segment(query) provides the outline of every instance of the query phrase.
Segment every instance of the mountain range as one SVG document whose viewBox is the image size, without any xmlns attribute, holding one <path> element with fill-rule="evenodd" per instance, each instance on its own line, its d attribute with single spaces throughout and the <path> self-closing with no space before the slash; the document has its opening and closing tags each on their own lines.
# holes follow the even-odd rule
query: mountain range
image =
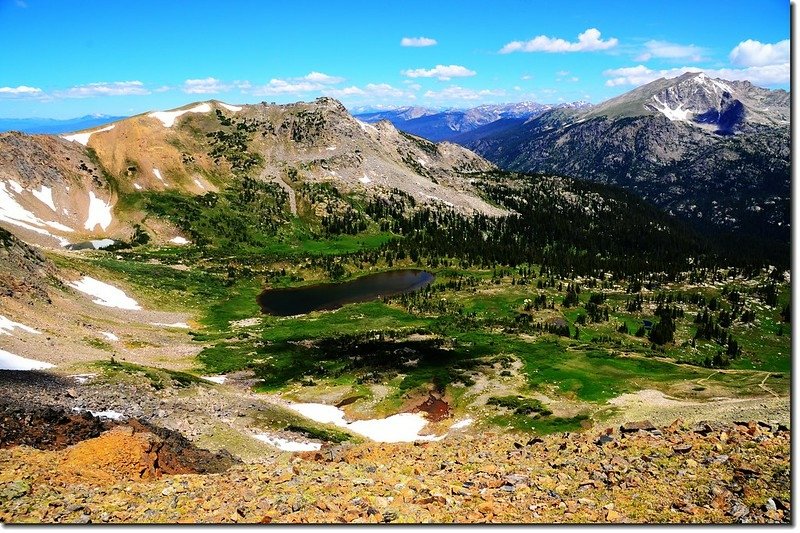
<svg viewBox="0 0 800 533">
<path fill-rule="evenodd" d="M 702 73 L 687 73 L 677 78 L 657 80 L 593 107 L 550 110 L 527 119 L 503 119 L 451 138 L 505 169 L 526 172 L 555 173 L 626 188 L 670 213 L 689 220 L 702 229 L 723 230 L 761 242 L 788 242 L 790 215 L 790 95 L 786 91 L 761 89 L 746 81 L 729 81 L 711 78 Z"/>
<path fill-rule="evenodd" d="M 356 113 L 356 117 L 363 121 L 373 123 L 383 120 L 387 120 L 400 130 L 435 141 L 453 140 L 460 134 L 466 133 L 499 120 L 532 118 L 552 109 L 583 109 L 591 106 L 587 102 L 580 101 L 567 104 L 543 104 L 535 102 L 525 102 L 502 104 L 489 104 L 467 109 L 434 110 L 422 107 L 402 107 L 390 110 Z"/>
<path fill-rule="evenodd" d="M 39 118 L 0 118 L 0 132 L 11 131 L 17 131 L 30 134 L 58 134 L 81 130 L 105 125 L 126 118 L 122 116 L 113 116 L 98 114 L 92 114 L 75 118 L 65 119 Z"/>
</svg>

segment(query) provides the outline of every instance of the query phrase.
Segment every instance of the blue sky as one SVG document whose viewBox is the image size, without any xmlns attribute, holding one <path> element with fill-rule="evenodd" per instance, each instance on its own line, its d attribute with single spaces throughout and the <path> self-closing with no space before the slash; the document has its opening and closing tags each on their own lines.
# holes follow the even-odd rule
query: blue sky
<svg viewBox="0 0 800 533">
<path fill-rule="evenodd" d="M 584 99 L 596 103 L 662 76 L 671 77 L 691 68 L 729 79 L 748 79 L 761 86 L 788 89 L 790 20 L 788 0 L 683 0 L 663 1 L 619 0 L 555 2 L 507 0 L 489 2 L 433 0 L 323 2 L 319 1 L 244 1 L 0 0 L 0 117 L 72 117 L 93 113 L 126 115 L 215 98 L 231 103 L 308 101 L 324 94 L 341 99 L 349 108 L 418 105 L 433 107 L 469 107 L 481 104 L 530 100 L 546 103 Z"/>
</svg>

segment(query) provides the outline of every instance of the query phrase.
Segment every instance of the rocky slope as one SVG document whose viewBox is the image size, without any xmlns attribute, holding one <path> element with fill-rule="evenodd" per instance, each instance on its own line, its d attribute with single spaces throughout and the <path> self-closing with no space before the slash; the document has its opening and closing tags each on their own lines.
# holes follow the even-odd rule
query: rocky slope
<svg viewBox="0 0 800 533">
<path fill-rule="evenodd" d="M 748 82 L 733 82 L 710 78 L 701 73 L 688 73 L 674 79 L 658 80 L 584 111 L 575 113 L 548 112 L 522 123 L 509 123 L 507 128 L 487 131 L 485 136 L 472 135 L 460 140 L 468 147 L 504 168 L 532 172 L 553 172 L 627 188 L 668 211 L 707 228 L 720 228 L 763 239 L 788 240 L 790 167 L 789 136 L 789 94 L 783 90 L 771 91 L 756 87 Z"/>
<path fill-rule="evenodd" d="M 785 427 L 753 422 L 690 425 L 677 421 L 661 429 L 643 421 L 605 430 L 531 438 L 497 431 L 463 434 L 445 441 L 410 444 L 355 444 L 296 454 L 285 453 L 269 464 L 236 464 L 216 474 L 192 474 L 209 459 L 203 453 L 181 457 L 175 468 L 154 468 L 153 457 L 169 456 L 170 444 L 136 424 L 121 426 L 63 449 L 41 451 L 25 445 L 0 449 L 0 522 L 92 523 L 272 523 L 403 523 L 407 522 L 462 523 L 675 523 L 788 523 L 791 519 L 789 454 L 789 434 Z"/>
<path fill-rule="evenodd" d="M 338 101 L 322 98 L 309 104 L 231 106 L 217 101 L 191 104 L 172 111 L 161 111 L 134 116 L 103 127 L 61 136 L 30 136 L 15 132 L 0 134 L 0 224 L 36 244 L 55 247 L 103 237 L 129 241 L 135 224 L 144 222 L 144 213 L 136 211 L 130 196 L 147 191 L 170 191 L 199 196 L 225 188 L 234 173 L 280 184 L 294 201 L 295 191 L 305 183 L 330 183 L 342 191 L 358 191 L 371 195 L 398 188 L 422 203 L 445 203 L 460 211 L 496 214 L 503 212 L 485 202 L 463 174 L 492 169 L 493 165 L 456 144 L 437 144 L 398 131 L 386 121 L 373 126 L 353 118 Z M 151 234 L 166 241 L 176 230 L 150 219 L 146 225 Z"/>
<path fill-rule="evenodd" d="M 26 301 L 49 301 L 48 288 L 49 284 L 58 282 L 56 276 L 56 269 L 43 255 L 40 251 L 23 242 L 0 226 L 0 298 L 6 297 Z"/>
</svg>

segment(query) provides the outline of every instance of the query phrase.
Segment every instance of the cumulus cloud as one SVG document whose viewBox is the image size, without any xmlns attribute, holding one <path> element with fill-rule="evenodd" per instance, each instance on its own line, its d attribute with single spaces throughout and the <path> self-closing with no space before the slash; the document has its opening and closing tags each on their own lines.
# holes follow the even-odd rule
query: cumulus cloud
<svg viewBox="0 0 800 533">
<path fill-rule="evenodd" d="M 437 41 L 434 39 L 426 37 L 403 37 L 400 44 L 404 47 L 425 47 L 437 45 Z"/>
<path fill-rule="evenodd" d="M 188 94 L 210 94 L 224 92 L 231 88 L 230 84 L 226 84 L 217 79 L 212 77 L 200 79 L 188 79 L 184 81 L 183 87 L 183 91 Z"/>
<path fill-rule="evenodd" d="M 788 63 L 790 56 L 790 43 L 789 38 L 773 44 L 766 44 L 749 38 L 748 40 L 741 42 L 730 52 L 729 57 L 732 64 L 747 67 L 760 67 Z"/>
<path fill-rule="evenodd" d="M 476 75 L 476 72 L 460 65 L 437 65 L 431 69 L 422 69 L 424 68 L 406 70 L 401 73 L 404 75 L 411 78 L 436 78 L 443 81 L 446 81 L 456 77 L 470 77 Z"/>
<path fill-rule="evenodd" d="M 150 92 L 141 81 L 121 81 L 117 82 L 101 82 L 75 86 L 65 90 L 55 92 L 56 96 L 67 98 L 84 98 L 102 96 L 148 95 Z"/>
<path fill-rule="evenodd" d="M 44 92 L 39 88 L 22 85 L 15 87 L 0 87 L 0 97 L 30 97 L 41 96 Z"/>
<path fill-rule="evenodd" d="M 643 65 L 605 70 L 602 75 L 609 78 L 604 85 L 611 87 L 629 85 L 636 86 L 645 84 L 660 78 L 673 78 L 688 72 L 703 72 L 710 77 L 731 80 L 747 80 L 756 85 L 773 85 L 789 83 L 790 67 L 788 62 L 783 64 L 747 67 L 740 69 L 731 68 L 711 69 L 705 69 L 693 66 L 687 66 L 671 69 L 653 70 Z"/>
<path fill-rule="evenodd" d="M 251 87 L 250 81 L 242 81 L 224 82 L 218 79 L 211 77 L 200 79 L 189 79 L 185 80 L 182 88 L 185 93 L 190 94 L 215 94 L 237 89 L 245 90 Z M 160 92 L 164 90 L 164 86 L 155 90 L 155 92 Z"/>
<path fill-rule="evenodd" d="M 704 48 L 699 47 L 692 44 L 688 45 L 683 45 L 665 41 L 651 40 L 644 43 L 645 51 L 634 59 L 637 61 L 647 61 L 652 58 L 656 58 L 677 60 L 679 59 L 693 61 L 701 61 L 706 52 Z"/>
<path fill-rule="evenodd" d="M 618 39 L 612 37 L 604 41 L 601 37 L 601 32 L 595 28 L 590 28 L 578 35 L 578 40 L 574 42 L 570 42 L 560 38 L 555 38 L 543 35 L 538 36 L 528 41 L 513 41 L 506 44 L 498 53 L 505 54 L 515 52 L 542 52 L 553 53 L 599 51 L 609 49 L 615 47 L 618 43 Z"/>
<path fill-rule="evenodd" d="M 360 97 L 367 100 L 376 100 L 397 99 L 412 100 L 416 98 L 413 92 L 403 90 L 386 83 L 369 83 L 362 87 L 353 86 L 342 88 L 330 88 L 322 91 L 325 95 L 337 98 Z"/>
<path fill-rule="evenodd" d="M 429 90 L 424 94 L 425 98 L 437 100 L 463 100 L 472 101 L 494 96 L 505 96 L 505 91 L 501 89 L 487 89 L 477 90 L 456 86 L 452 86 L 437 91 Z"/>
<path fill-rule="evenodd" d="M 325 84 L 336 84 L 344 81 L 344 78 L 329 75 L 319 72 L 313 71 L 308 74 L 301 79 L 314 83 Z"/>
<path fill-rule="evenodd" d="M 332 85 L 342 82 L 344 78 L 334 76 L 314 71 L 305 76 L 297 78 L 273 78 L 266 84 L 261 86 L 251 87 L 249 84 L 242 89 L 251 89 L 252 94 L 259 96 L 267 95 L 298 94 L 320 91 L 327 88 Z"/>
</svg>

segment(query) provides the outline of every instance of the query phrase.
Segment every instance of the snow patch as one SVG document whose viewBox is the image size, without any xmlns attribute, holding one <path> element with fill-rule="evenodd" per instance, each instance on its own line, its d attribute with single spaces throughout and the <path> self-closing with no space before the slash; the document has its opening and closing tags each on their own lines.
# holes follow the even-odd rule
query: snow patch
<svg viewBox="0 0 800 533">
<path fill-rule="evenodd" d="M 148 114 L 148 116 L 155 118 L 161 121 L 164 126 L 170 128 L 173 126 L 177 118 L 187 113 L 204 113 L 212 111 L 209 103 L 203 103 L 189 109 L 169 111 L 159 111 Z"/>
<path fill-rule="evenodd" d="M 53 201 L 51 188 L 42 185 L 40 190 L 31 190 L 32 194 L 43 203 L 52 209 L 54 212 L 57 211 Z"/>
<path fill-rule="evenodd" d="M 79 133 L 68 135 L 63 135 L 62 138 L 69 141 L 73 142 L 77 142 L 85 146 L 87 145 L 89 140 L 90 136 L 96 133 L 107 131 L 114 129 L 115 123 L 106 127 L 95 130 L 89 132 Z"/>
<path fill-rule="evenodd" d="M 157 179 L 159 179 L 162 183 L 166 183 L 161 174 L 158 168 L 153 168 L 153 173 Z"/>
<path fill-rule="evenodd" d="M 233 112 L 237 112 L 242 110 L 242 107 L 238 106 L 230 105 L 222 102 L 218 102 L 219 105 L 224 108 L 228 110 Z"/>
<path fill-rule="evenodd" d="M 14 370 L 21 371 L 38 370 L 55 367 L 52 364 L 25 358 L 0 349 L 0 370 Z"/>
<path fill-rule="evenodd" d="M 683 104 L 679 105 L 676 109 L 669 108 L 667 104 L 661 101 L 657 96 L 653 96 L 653 100 L 657 103 L 656 109 L 671 121 L 688 121 L 691 111 L 682 109 Z"/>
<path fill-rule="evenodd" d="M 337 147 L 334 145 L 330 146 L 329 145 L 326 149 L 329 151 L 335 151 Z"/>
<path fill-rule="evenodd" d="M 422 435 L 418 433 L 429 423 L 421 413 L 400 413 L 381 419 L 358 420 L 349 423 L 345 419 L 345 413 L 337 407 L 323 404 L 307 403 L 298 403 L 296 404 L 289 404 L 289 408 L 312 420 L 322 423 L 328 423 L 341 427 L 377 442 L 397 442 L 430 441 L 442 440 L 443 436 Z"/>
<path fill-rule="evenodd" d="M 100 239 L 98 240 L 93 240 L 89 241 L 94 249 L 102 249 L 110 246 L 116 243 L 113 239 Z"/>
<path fill-rule="evenodd" d="M 317 451 L 321 449 L 321 444 L 312 442 L 294 441 L 278 437 L 271 436 L 266 434 L 254 434 L 253 437 L 258 440 L 262 441 L 283 451 L 295 452 L 312 451 Z"/>
<path fill-rule="evenodd" d="M 227 377 L 223 375 L 217 375 L 215 376 L 201 376 L 201 379 L 215 383 L 219 384 L 223 384 L 227 381 Z"/>
<path fill-rule="evenodd" d="M 140 184 L 136 183 L 133 184 L 133 185 L 136 190 L 142 190 L 143 188 Z"/>
<path fill-rule="evenodd" d="M 172 328 L 189 329 L 190 327 L 189 325 L 183 322 L 169 323 L 164 323 L 154 322 L 149 324 L 153 325 Z"/>
<path fill-rule="evenodd" d="M 475 421 L 471 418 L 467 418 L 454 423 L 450 426 L 450 430 L 454 430 L 461 429 L 467 427 L 473 423 Z"/>
<path fill-rule="evenodd" d="M 81 280 L 67 284 L 79 291 L 96 298 L 93 302 L 104 306 L 132 310 L 140 310 L 141 308 L 137 302 L 126 295 L 123 291 L 118 288 L 95 279 L 85 275 Z"/>
<path fill-rule="evenodd" d="M 55 229 L 66 232 L 74 232 L 74 229 L 70 227 L 64 225 L 58 222 L 54 221 L 44 221 L 44 224 Z"/>
<path fill-rule="evenodd" d="M 105 231 L 111 223 L 112 219 L 111 208 L 111 204 L 106 202 L 100 198 L 96 197 L 93 191 L 89 191 L 89 214 L 84 226 L 88 230 L 93 230 L 98 224 Z"/>
<path fill-rule="evenodd" d="M 99 332 L 107 339 L 111 341 L 119 341 L 119 339 L 114 333 L 108 332 Z"/>
<path fill-rule="evenodd" d="M 372 125 L 357 119 L 356 120 L 362 130 L 362 131 L 367 132 L 371 131 L 375 132 L 379 132 L 378 131 L 376 127 Z"/>
<path fill-rule="evenodd" d="M 177 236 L 172 238 L 169 242 L 179 245 L 185 245 L 190 243 L 190 241 L 181 236 Z"/>
<path fill-rule="evenodd" d="M 364 184 L 368 184 L 371 183 L 372 180 L 366 175 L 362 176 L 364 177 L 359 178 L 359 181 Z"/>
<path fill-rule="evenodd" d="M 98 374 L 80 374 L 76 375 L 69 376 L 72 377 L 78 384 L 83 384 L 87 382 L 93 377 L 94 377 Z"/>
<path fill-rule="evenodd" d="M 113 410 L 94 411 L 88 410 L 93 416 L 100 418 L 105 418 L 115 420 L 120 420 L 126 418 L 124 414 Z M 84 411 L 84 410 L 75 406 L 71 411 L 78 412 Z"/>
<path fill-rule="evenodd" d="M 206 189 L 203 184 L 198 178 L 194 178 L 194 183 L 199 187 L 204 190 L 206 190 Z"/>
<path fill-rule="evenodd" d="M 53 226 L 67 227 L 54 222 L 47 223 L 38 218 L 38 217 L 23 207 L 6 187 L 6 183 L 0 182 L 0 220 L 55 239 L 63 246 L 70 244 L 69 241 L 61 237 L 53 235 L 42 227 L 48 225 Z M 15 193 L 18 194 L 24 189 L 16 182 L 10 179 L 8 184 Z M 72 231 L 71 227 L 66 229 Z"/>
<path fill-rule="evenodd" d="M 19 329 L 26 332 L 34 334 L 40 334 L 40 332 L 26 325 L 13 321 L 2 315 L 0 315 L 0 335 L 12 335 L 13 330 Z"/>
</svg>

